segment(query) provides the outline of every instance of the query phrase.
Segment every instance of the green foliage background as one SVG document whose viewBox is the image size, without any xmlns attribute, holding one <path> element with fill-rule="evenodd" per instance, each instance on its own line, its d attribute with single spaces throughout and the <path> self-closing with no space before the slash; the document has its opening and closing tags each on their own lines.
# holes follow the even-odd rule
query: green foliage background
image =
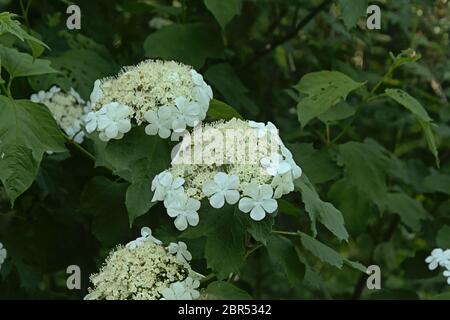
<svg viewBox="0 0 450 320">
<path fill-rule="evenodd" d="M 428 271 L 424 259 L 435 247 L 450 248 L 450 62 L 449 58 L 450 2 L 446 0 L 420 0 L 370 1 L 382 8 L 382 30 L 366 30 L 365 19 L 368 1 L 358 0 L 166 0 L 79 0 L 83 22 L 80 32 L 65 29 L 68 0 L 9 1 L 0 1 L 0 56 L 1 60 L 0 133 L 0 240 L 8 250 L 8 257 L 0 272 L 0 298 L 42 298 L 81 299 L 87 292 L 89 274 L 97 271 L 109 250 L 136 237 L 141 227 L 149 225 L 164 242 L 183 239 L 192 251 L 194 269 L 210 277 L 203 284 L 214 298 L 329 299 L 407 299 L 450 298 L 450 293 L 442 273 Z M 92 137 L 81 147 L 65 139 L 46 108 L 28 101 L 30 94 L 56 84 L 67 90 L 73 87 L 87 99 L 96 79 L 116 74 L 122 66 L 135 64 L 146 58 L 173 59 L 196 67 L 214 89 L 215 100 L 211 105 L 207 120 L 226 119 L 240 114 L 245 119 L 274 122 L 305 173 L 296 183 L 296 191 L 280 200 L 277 216 L 257 223 L 230 206 L 219 213 L 202 204 L 199 226 L 178 234 L 160 204 L 152 205 L 149 185 L 154 175 L 168 167 L 170 143 L 147 136 L 137 127 L 123 139 L 105 144 Z M 382 290 L 370 291 L 365 288 L 364 266 L 379 264 L 382 272 Z M 82 291 L 66 289 L 66 267 L 73 264 L 82 267 Z"/>
</svg>

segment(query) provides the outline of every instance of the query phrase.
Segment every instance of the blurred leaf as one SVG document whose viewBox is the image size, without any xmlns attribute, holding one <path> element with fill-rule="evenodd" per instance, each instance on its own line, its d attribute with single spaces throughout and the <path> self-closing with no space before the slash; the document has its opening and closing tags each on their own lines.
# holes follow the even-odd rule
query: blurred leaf
<svg viewBox="0 0 450 320">
<path fill-rule="evenodd" d="M 333 106 L 346 99 L 347 95 L 352 91 L 364 85 L 364 83 L 356 82 L 344 74 L 336 71 L 323 71 L 306 74 L 296 86 L 296 90 L 308 96 L 300 100 L 297 106 L 298 118 L 303 128 L 313 119 L 323 114 Z"/>
<path fill-rule="evenodd" d="M 29 78 L 30 84 L 34 90 L 47 90 L 53 85 L 57 85 L 67 92 L 73 87 L 80 95 L 83 99 L 88 100 L 93 87 L 95 80 L 109 76 L 116 72 L 118 68 L 111 60 L 107 60 L 92 50 L 80 49 L 69 50 L 58 56 L 48 57 L 52 64 L 60 73 L 45 76 Z"/>
<path fill-rule="evenodd" d="M 221 63 L 213 66 L 206 71 L 205 75 L 205 79 L 221 93 L 229 104 L 243 110 L 241 109 L 247 110 L 252 113 L 257 113 L 258 108 L 253 101 L 249 98 L 247 94 L 249 90 L 246 88 L 230 65 L 225 63 Z"/>
<path fill-rule="evenodd" d="M 368 0 L 339 0 L 339 2 L 342 12 L 344 23 L 347 29 L 351 29 L 355 27 L 358 21 L 361 17 L 366 16 L 368 5 Z"/>
<path fill-rule="evenodd" d="M 233 17 L 239 14 L 241 9 L 241 0 L 229 0 L 225 1 L 221 0 L 204 0 L 204 2 L 209 11 L 212 13 L 223 29 L 233 18 Z"/>
<path fill-rule="evenodd" d="M 268 240 L 267 246 L 267 250 L 269 254 L 270 259 L 273 265 L 281 272 L 285 275 L 291 286 L 295 286 L 300 284 L 303 280 L 305 273 L 305 265 L 300 261 L 297 253 L 294 247 L 291 242 L 287 239 L 283 237 L 279 236 L 271 236 Z"/>
<path fill-rule="evenodd" d="M 427 219 L 427 213 L 423 207 L 421 203 L 414 199 L 403 193 L 388 193 L 386 196 L 386 205 L 389 211 L 395 213 L 399 214 L 402 221 L 405 224 L 409 227 L 414 231 L 420 231 L 421 227 L 421 220 Z"/>
<path fill-rule="evenodd" d="M 220 300 L 251 300 L 252 298 L 248 293 L 241 289 L 228 282 L 216 281 L 209 284 L 206 290 L 209 299 L 210 298 Z"/>
<path fill-rule="evenodd" d="M 343 161 L 346 167 L 346 173 L 347 181 L 367 195 L 369 199 L 373 201 L 382 210 L 384 207 L 386 194 L 387 190 L 386 177 L 387 158 L 377 149 L 367 143 L 349 142 L 342 145 L 339 148 Z"/>
<path fill-rule="evenodd" d="M 230 106 L 225 103 L 215 99 L 214 99 L 212 100 L 211 100 L 209 108 L 207 114 L 208 119 L 212 121 L 215 121 L 223 119 L 224 120 L 230 120 L 234 118 L 242 119 L 242 117 L 234 108 Z"/>
<path fill-rule="evenodd" d="M 152 58 L 159 58 L 169 60 L 175 60 L 192 66 L 198 70 L 205 64 L 207 58 L 221 58 L 223 55 L 223 45 L 219 31 L 206 24 L 198 23 L 193 24 L 174 24 L 163 28 L 149 35 L 144 42 L 144 49 L 147 57 Z"/>
<path fill-rule="evenodd" d="M 443 226 L 443 227 L 439 229 L 436 240 L 437 245 L 441 248 L 450 248 L 450 226 L 446 225 Z"/>
</svg>

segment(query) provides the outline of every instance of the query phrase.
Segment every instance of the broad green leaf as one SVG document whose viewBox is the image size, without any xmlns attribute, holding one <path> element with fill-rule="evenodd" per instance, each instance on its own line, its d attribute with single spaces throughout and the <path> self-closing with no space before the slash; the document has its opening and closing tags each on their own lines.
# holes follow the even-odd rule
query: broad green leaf
<svg viewBox="0 0 450 320">
<path fill-rule="evenodd" d="M 247 110 L 252 113 L 258 112 L 258 108 L 252 100 L 248 96 L 248 90 L 241 81 L 231 65 L 226 63 L 222 63 L 213 66 L 206 71 L 205 75 L 205 79 L 223 95 L 227 103 L 238 108 L 241 110 Z"/>
<path fill-rule="evenodd" d="M 65 52 L 58 56 L 48 57 L 53 67 L 60 72 L 38 77 L 29 78 L 30 84 L 34 90 L 48 90 L 51 86 L 56 84 L 64 90 L 68 91 L 72 88 L 76 89 L 83 99 L 88 100 L 93 87 L 94 81 L 101 78 L 112 75 L 117 72 L 118 68 L 115 63 L 105 58 L 92 50 L 80 49 L 72 49 Z"/>
<path fill-rule="evenodd" d="M 356 26 L 359 19 L 364 16 L 365 17 L 367 13 L 368 4 L 368 0 L 339 0 L 339 2 L 342 12 L 344 23 L 347 29 L 351 29 Z"/>
<path fill-rule="evenodd" d="M 195 227 L 190 227 L 180 235 L 181 238 L 194 239 L 206 237 L 205 256 L 208 268 L 212 269 L 219 279 L 225 279 L 231 273 L 238 273 L 245 254 L 244 239 L 246 228 L 244 217 L 245 213 L 238 210 L 236 206 L 226 206 L 220 209 L 212 209 L 205 201 L 199 211 L 200 223 Z"/>
<path fill-rule="evenodd" d="M 386 176 L 387 164 L 388 159 L 377 148 L 367 143 L 349 142 L 338 147 L 346 168 L 346 176 L 348 181 L 362 192 L 382 210 L 384 208 L 386 192 L 387 192 Z"/>
<path fill-rule="evenodd" d="M 437 245 L 441 248 L 450 248 L 450 226 L 446 225 L 444 225 L 439 231 L 437 235 L 436 240 Z"/>
<path fill-rule="evenodd" d="M 432 192 L 440 192 L 445 194 L 450 195 L 450 175 L 445 174 L 434 171 L 432 174 L 426 177 L 425 178 L 423 182 L 426 187 L 426 188 Z"/>
<path fill-rule="evenodd" d="M 344 263 L 354 269 L 359 271 L 363 273 L 367 273 L 367 267 L 360 263 L 356 261 L 352 261 L 348 259 L 344 258 Z"/>
<path fill-rule="evenodd" d="M 352 91 L 364 85 L 364 83 L 356 82 L 344 74 L 336 71 L 322 71 L 307 74 L 303 76 L 299 83 L 296 85 L 296 89 L 307 96 L 301 99 L 298 104 L 297 107 L 298 118 L 303 128 L 312 120 L 328 111 L 333 106 L 346 99 L 347 95 Z"/>
<path fill-rule="evenodd" d="M 352 116 L 356 113 L 356 109 L 344 101 L 332 107 L 327 111 L 318 117 L 322 122 L 327 123 L 331 123 L 346 119 Z"/>
<path fill-rule="evenodd" d="M 156 136 L 149 136 L 145 134 L 144 127 L 135 127 L 121 139 L 108 142 L 103 148 L 98 148 L 96 156 L 99 156 L 100 162 L 96 163 L 98 166 L 107 165 L 113 172 L 131 183 L 126 194 L 126 204 L 129 214 L 130 226 L 136 218 L 146 214 L 154 204 L 150 201 L 153 195 L 150 189 L 151 183 L 155 175 L 158 174 L 168 168 L 170 163 L 170 151 L 167 142 Z"/>
<path fill-rule="evenodd" d="M 36 59 L 32 56 L 28 54 L 19 52 L 19 51 L 13 48 L 8 48 L 0 44 L 0 55 L 2 63 L 2 67 L 5 68 L 12 78 L 40 75 L 58 72 L 50 66 L 50 61 L 42 59 Z"/>
<path fill-rule="evenodd" d="M 215 99 L 214 99 L 212 100 L 211 100 L 207 114 L 208 119 L 212 121 L 221 120 L 221 119 L 226 120 L 230 120 L 234 118 L 242 119 L 242 117 L 234 108 L 223 102 Z"/>
<path fill-rule="evenodd" d="M 35 37 L 26 32 L 21 26 L 20 22 L 14 19 L 18 16 L 9 12 L 0 12 L 0 35 L 8 33 L 16 37 L 20 40 L 29 44 L 33 52 L 40 51 L 39 47 L 44 47 L 48 48 L 48 46 L 44 43 Z"/>
<path fill-rule="evenodd" d="M 64 138 L 47 108 L 41 105 L 33 103 L 27 100 L 14 100 L 4 96 L 0 96 L 0 169 L 0 177 L 6 189 L 12 205 L 17 197 L 29 188 L 35 177 L 44 152 L 50 151 L 55 152 L 61 152 L 65 151 L 64 142 Z"/>
<path fill-rule="evenodd" d="M 241 289 L 228 282 L 220 281 L 216 281 L 209 284 L 206 290 L 207 298 L 217 300 L 251 300 L 252 298 L 248 293 Z"/>
<path fill-rule="evenodd" d="M 132 235 L 128 225 L 127 211 L 124 204 L 125 200 L 125 191 L 127 187 L 127 183 L 118 183 L 111 181 L 104 177 L 95 177 L 85 185 L 81 198 L 81 204 L 80 211 L 92 217 L 92 232 L 99 241 L 105 246 L 110 247 L 128 241 Z"/>
<path fill-rule="evenodd" d="M 423 207 L 421 203 L 414 199 L 403 193 L 388 193 L 386 196 L 386 206 L 390 212 L 399 214 L 400 217 L 403 223 L 410 227 L 414 231 L 420 231 L 421 227 L 421 220 L 425 220 L 427 217 L 427 213 Z"/>
<path fill-rule="evenodd" d="M 300 165 L 302 169 L 313 184 L 318 184 L 333 180 L 341 174 L 341 170 L 331 158 L 328 149 L 324 148 L 320 150 L 315 149 L 312 144 L 288 144 L 288 148 L 292 153 L 296 162 Z"/>
<path fill-rule="evenodd" d="M 247 215 L 239 215 L 238 218 L 242 219 L 243 223 L 246 227 L 250 235 L 257 241 L 262 243 L 266 246 L 267 240 L 271 235 L 272 229 L 274 223 L 274 215 L 268 215 L 261 221 L 255 221 L 249 217 L 251 216 Z"/>
<path fill-rule="evenodd" d="M 342 213 L 344 218 L 346 227 L 351 235 L 356 236 L 366 231 L 367 226 L 370 218 L 374 216 L 372 206 L 367 198 L 360 190 L 350 183 L 346 179 L 342 179 L 332 185 L 329 191 L 328 196 Z"/>
<path fill-rule="evenodd" d="M 306 234 L 299 232 L 301 239 L 302 245 L 309 251 L 323 262 L 327 263 L 338 268 L 342 268 L 344 262 L 342 258 L 339 253 L 322 243 Z"/>
<path fill-rule="evenodd" d="M 387 89 L 386 92 L 387 95 L 413 113 L 417 119 L 423 130 L 429 149 L 435 158 L 437 166 L 439 166 L 439 160 L 438 151 L 436 145 L 434 134 L 432 130 L 432 120 L 429 116 L 427 112 L 420 102 L 410 95 L 404 91 L 399 89 Z"/>
<path fill-rule="evenodd" d="M 291 286 L 295 286 L 300 284 L 303 281 L 305 273 L 305 266 L 300 260 L 297 253 L 295 248 L 291 242 L 284 237 L 278 236 L 271 236 L 268 240 L 267 246 L 267 250 L 269 254 L 270 259 L 273 265 L 281 272 L 285 275 Z"/>
<path fill-rule="evenodd" d="M 207 58 L 221 58 L 223 55 L 223 45 L 219 31 L 209 25 L 200 23 L 193 24 L 175 24 L 167 26 L 149 35 L 144 42 L 144 48 L 146 56 L 150 58 L 159 58 L 168 60 L 172 59 L 192 66 L 198 70 L 203 66 Z"/>
<path fill-rule="evenodd" d="M 227 1 L 219 0 L 204 0 L 204 2 L 209 11 L 212 13 L 223 29 L 236 15 L 240 14 L 241 6 L 241 0 L 225 0 Z"/>
<path fill-rule="evenodd" d="M 320 222 L 337 237 L 341 240 L 348 240 L 348 233 L 345 227 L 344 220 L 341 212 L 334 207 L 331 203 L 322 201 L 316 191 L 313 185 L 309 181 L 305 174 L 301 178 L 296 180 L 295 183 L 296 190 L 300 191 L 302 196 L 302 200 L 305 205 L 305 209 L 309 214 L 311 221 L 311 226 L 314 237 L 317 235 L 316 221 Z"/>
</svg>

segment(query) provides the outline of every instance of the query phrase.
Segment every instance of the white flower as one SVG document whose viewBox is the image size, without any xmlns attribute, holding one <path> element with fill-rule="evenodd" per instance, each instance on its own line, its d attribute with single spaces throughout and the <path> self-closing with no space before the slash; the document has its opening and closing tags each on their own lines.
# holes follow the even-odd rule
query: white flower
<svg viewBox="0 0 450 320">
<path fill-rule="evenodd" d="M 302 169 L 296 164 L 294 159 L 293 158 L 292 154 L 289 149 L 288 149 L 283 145 L 281 145 L 281 150 L 282 154 L 285 158 L 286 161 L 290 164 L 292 172 L 293 178 L 294 180 L 300 178 L 302 174 Z"/>
<path fill-rule="evenodd" d="M 210 197 L 209 200 L 210 203 L 213 208 L 220 208 L 224 206 L 225 200 L 229 204 L 234 204 L 238 202 L 240 196 L 237 190 L 239 183 L 239 177 L 236 175 L 229 175 L 223 172 L 219 172 L 214 176 L 214 180 L 206 182 L 203 186 L 203 191 L 206 196 Z"/>
<path fill-rule="evenodd" d="M 426 258 L 425 262 L 429 264 L 428 268 L 431 270 L 435 270 L 438 266 L 445 267 L 450 264 L 450 249 L 446 250 L 445 251 L 439 248 L 435 249 L 431 252 L 431 255 Z"/>
<path fill-rule="evenodd" d="M 196 289 L 198 289 L 200 285 L 200 281 L 196 279 L 194 279 L 189 276 L 183 281 L 183 282 L 185 290 L 190 294 L 191 298 L 191 299 L 195 299 L 199 298 L 200 294 L 198 290 Z"/>
<path fill-rule="evenodd" d="M 112 102 L 107 104 L 106 104 L 98 111 L 97 122 L 97 128 L 100 132 L 99 137 L 102 141 L 108 141 L 111 139 L 118 139 L 122 138 L 124 134 L 131 130 L 130 113 L 130 109 L 127 105 L 122 105 L 116 102 Z"/>
<path fill-rule="evenodd" d="M 258 221 L 265 219 L 266 213 L 273 213 L 277 209 L 278 205 L 276 200 L 272 199 L 273 194 L 273 190 L 271 186 L 266 184 L 259 185 L 252 183 L 245 188 L 244 194 L 248 196 L 241 199 L 239 203 L 239 209 L 246 213 L 250 212 L 250 216 L 253 220 Z"/>
<path fill-rule="evenodd" d="M 133 250 L 141 246 L 147 241 L 151 241 L 157 245 L 161 245 L 162 243 L 161 241 L 152 236 L 152 232 L 150 228 L 144 226 L 141 230 L 141 236 L 134 240 L 128 243 L 126 246 L 129 250 Z"/>
<path fill-rule="evenodd" d="M 444 277 L 445 277 L 449 278 L 447 280 L 447 282 L 450 286 L 450 269 L 448 270 L 443 272 Z"/>
<path fill-rule="evenodd" d="M 170 217 L 175 218 L 175 226 L 178 230 L 182 231 L 186 229 L 188 225 L 195 226 L 199 223 L 199 216 L 197 212 L 200 208 L 201 204 L 198 200 L 191 198 L 187 196 L 183 189 L 179 189 L 175 191 L 169 192 L 164 202 L 167 212 Z"/>
<path fill-rule="evenodd" d="M 263 168 L 265 168 L 267 173 L 272 176 L 281 175 L 285 174 L 291 170 L 291 165 L 286 161 L 284 161 L 282 156 L 278 154 L 273 154 L 269 157 L 265 157 L 260 160 L 260 163 Z"/>
<path fill-rule="evenodd" d="M 70 88 L 69 93 L 71 95 L 76 99 L 77 103 L 81 105 L 85 105 L 85 103 L 84 98 L 83 100 L 77 91 L 76 91 L 72 88 Z"/>
<path fill-rule="evenodd" d="M 209 102 L 213 97 L 213 93 L 211 87 L 207 85 L 203 78 L 204 77 L 195 70 L 193 68 L 190 72 L 195 86 L 194 91 L 194 96 L 197 101 L 204 107 L 204 111 L 206 112 L 209 106 Z"/>
<path fill-rule="evenodd" d="M 157 112 L 155 111 L 147 111 L 144 116 L 145 120 L 150 123 L 148 124 L 145 129 L 146 134 L 150 135 L 154 135 L 158 134 L 161 138 L 166 139 L 171 135 L 172 122 L 176 119 L 177 113 L 177 109 L 173 107 L 164 106 L 159 108 Z"/>
<path fill-rule="evenodd" d="M 165 171 L 155 176 L 152 182 L 151 191 L 155 192 L 151 201 L 153 202 L 158 201 L 163 201 L 166 197 L 169 191 L 173 191 L 179 189 L 184 184 L 185 180 L 179 177 L 174 177 L 169 171 Z"/>
<path fill-rule="evenodd" d="M 94 87 L 90 95 L 90 104 L 93 106 L 102 98 L 103 94 L 103 92 L 101 88 L 101 82 L 100 80 L 96 80 L 94 83 Z"/>
<path fill-rule="evenodd" d="M 177 131 L 181 131 L 185 129 L 187 125 L 193 127 L 201 120 L 205 118 L 204 111 L 198 103 L 191 101 L 184 97 L 177 97 L 175 100 L 176 106 L 178 110 L 178 115 L 177 119 L 172 122 L 172 128 Z"/>
<path fill-rule="evenodd" d="M 2 243 L 0 241 L 0 270 L 2 265 L 3 264 L 7 257 L 7 250 L 4 248 Z"/>
<path fill-rule="evenodd" d="M 278 135 L 278 130 L 274 124 L 270 122 L 267 123 L 267 126 L 265 123 L 252 121 L 250 121 L 252 120 L 248 121 L 248 125 L 252 128 L 256 129 L 258 138 L 260 138 L 266 135 L 267 132 L 272 132 L 276 135 Z"/>
<path fill-rule="evenodd" d="M 84 118 L 85 126 L 87 132 L 90 133 L 94 132 L 97 128 L 97 113 L 92 111 L 88 113 L 87 113 Z"/>
<path fill-rule="evenodd" d="M 179 282 L 172 283 L 169 288 L 164 288 L 166 289 L 162 290 L 162 295 L 165 300 L 192 300 L 192 298 L 190 292 L 185 288 L 183 283 L 178 281 Z"/>
<path fill-rule="evenodd" d="M 192 257 L 191 253 L 187 250 L 187 246 L 185 242 L 180 241 L 177 243 L 170 243 L 167 249 L 168 249 L 169 253 L 174 254 L 176 255 L 177 259 L 183 262 L 191 261 Z"/>
<path fill-rule="evenodd" d="M 277 199 L 282 197 L 282 195 L 288 194 L 293 191 L 294 191 L 294 184 L 292 178 L 292 174 L 291 172 L 287 172 L 286 174 L 280 175 L 275 176 L 272 181 L 271 186 L 275 189 L 274 194 L 274 198 Z"/>
</svg>

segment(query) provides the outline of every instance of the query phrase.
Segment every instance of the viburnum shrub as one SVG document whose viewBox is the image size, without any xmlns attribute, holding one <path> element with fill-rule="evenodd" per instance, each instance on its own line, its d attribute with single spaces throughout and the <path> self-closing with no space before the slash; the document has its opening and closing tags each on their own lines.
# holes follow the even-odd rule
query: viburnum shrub
<svg viewBox="0 0 450 320">
<path fill-rule="evenodd" d="M 115 300 L 232 299 L 406 299 L 449 298 L 450 272 L 450 124 L 449 1 L 391 1 L 382 3 L 382 30 L 368 30 L 364 18 L 368 7 L 349 0 L 269 1 L 214 0 L 194 1 L 80 0 L 81 30 L 67 29 L 65 1 L 0 1 L 0 298 Z M 382 287 L 371 290 L 374 277 Z"/>
</svg>

